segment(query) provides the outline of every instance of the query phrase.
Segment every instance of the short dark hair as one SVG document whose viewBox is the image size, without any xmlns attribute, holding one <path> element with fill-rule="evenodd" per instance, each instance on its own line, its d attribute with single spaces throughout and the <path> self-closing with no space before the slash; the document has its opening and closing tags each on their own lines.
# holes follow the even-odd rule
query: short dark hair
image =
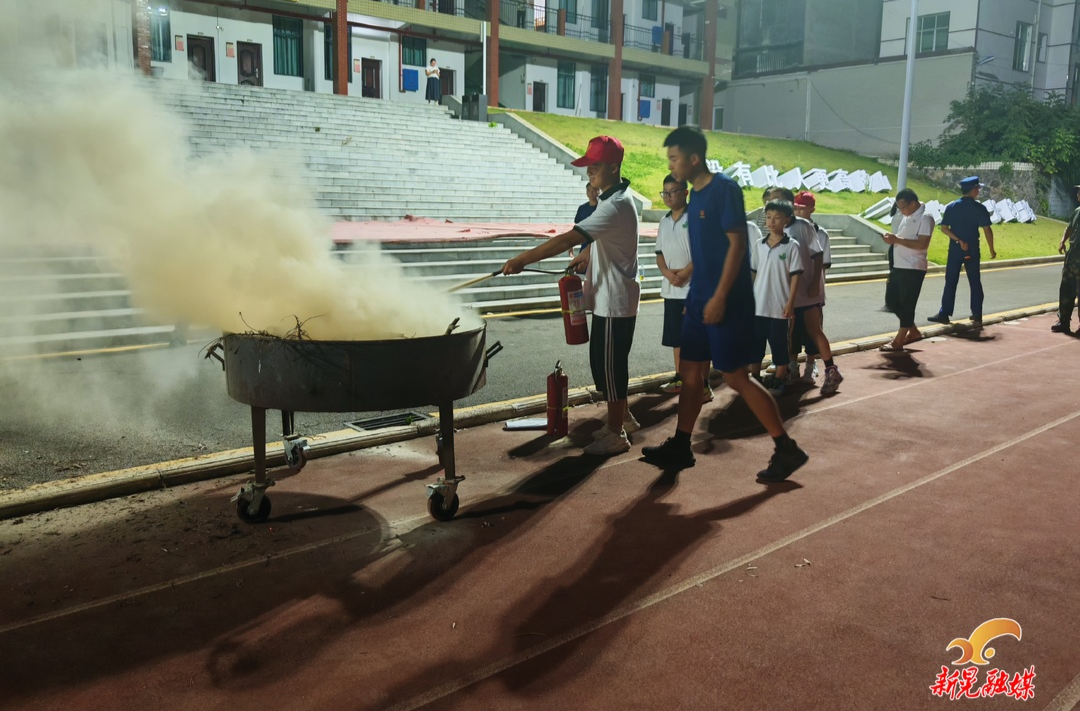
<svg viewBox="0 0 1080 711">
<path fill-rule="evenodd" d="M 904 188 L 899 191 L 896 196 L 896 200 L 902 200 L 906 202 L 918 202 L 919 200 L 915 191 L 909 188 Z"/>
<path fill-rule="evenodd" d="M 670 132 L 663 143 L 664 147 L 678 147 L 686 156 L 697 155 L 705 162 L 707 149 L 707 140 L 703 132 L 697 127 L 685 125 L 677 128 Z"/>
<path fill-rule="evenodd" d="M 769 193 L 777 192 L 782 195 L 783 199 L 790 203 L 794 204 L 795 197 L 793 192 L 789 189 L 781 186 L 777 186 L 770 189 Z"/>
<path fill-rule="evenodd" d="M 668 174 L 665 178 L 663 182 L 664 185 L 669 184 L 676 184 L 680 186 L 680 188 L 685 190 L 687 187 L 687 181 L 683 180 L 676 179 L 673 174 Z"/>
<path fill-rule="evenodd" d="M 790 221 L 794 216 L 794 207 L 792 202 L 785 200 L 769 200 L 764 209 L 766 213 L 771 211 L 783 213 Z"/>
<path fill-rule="evenodd" d="M 767 200 L 768 198 L 771 194 L 774 188 L 770 187 L 769 187 L 764 190 L 764 191 L 761 198 Z"/>
</svg>

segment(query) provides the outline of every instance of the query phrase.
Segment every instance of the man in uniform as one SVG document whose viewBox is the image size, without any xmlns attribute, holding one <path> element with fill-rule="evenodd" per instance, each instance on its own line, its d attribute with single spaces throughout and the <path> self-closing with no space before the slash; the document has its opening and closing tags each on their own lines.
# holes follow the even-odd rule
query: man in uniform
<svg viewBox="0 0 1080 711">
<path fill-rule="evenodd" d="M 927 319 L 932 322 L 948 324 L 954 310 L 955 298 L 961 267 L 966 271 L 970 292 L 971 319 L 974 328 L 982 328 L 982 310 L 984 293 L 981 282 L 980 265 L 981 257 L 979 235 L 980 228 L 985 236 L 991 260 L 996 258 L 989 210 L 978 201 L 981 185 L 976 175 L 960 181 L 962 197 L 946 206 L 939 229 L 950 241 L 947 261 L 945 285 L 939 312 Z"/>
<path fill-rule="evenodd" d="M 1077 234 L 1080 229 L 1080 206 L 1074 212 L 1069 223 L 1064 232 L 1058 247 L 1058 252 L 1066 254 L 1062 270 L 1062 275 L 1059 290 L 1059 306 L 1058 321 L 1050 329 L 1055 332 L 1072 333 L 1070 324 L 1074 305 L 1080 291 L 1080 247 L 1077 247 Z M 1075 185 L 1073 195 L 1080 203 L 1080 185 Z M 1067 241 L 1070 246 L 1066 247 Z"/>
</svg>

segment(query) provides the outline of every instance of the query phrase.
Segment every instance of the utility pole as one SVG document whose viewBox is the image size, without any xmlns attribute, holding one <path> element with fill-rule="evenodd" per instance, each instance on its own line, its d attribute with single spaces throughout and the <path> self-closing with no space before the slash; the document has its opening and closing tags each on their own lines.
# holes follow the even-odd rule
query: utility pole
<svg viewBox="0 0 1080 711">
<path fill-rule="evenodd" d="M 910 139 L 911 114 L 915 64 L 918 11 L 918 0 L 911 0 L 910 18 L 908 31 L 905 88 L 902 119 L 901 138 L 898 175 L 898 190 L 906 188 Z"/>
</svg>

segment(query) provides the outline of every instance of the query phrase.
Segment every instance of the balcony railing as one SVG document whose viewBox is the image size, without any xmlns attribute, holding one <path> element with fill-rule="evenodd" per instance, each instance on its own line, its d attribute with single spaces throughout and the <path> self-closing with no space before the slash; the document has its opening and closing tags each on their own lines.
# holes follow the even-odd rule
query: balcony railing
<svg viewBox="0 0 1080 711">
<path fill-rule="evenodd" d="M 663 26 L 642 27 L 630 25 L 624 25 L 624 47 L 630 47 L 689 59 L 700 60 L 703 55 L 703 44 L 701 40 L 693 35 L 676 30 L 665 30 Z"/>
<path fill-rule="evenodd" d="M 466 14 L 466 0 L 378 0 L 376 1 L 398 6 L 460 17 L 470 17 L 476 13 L 474 10 Z M 475 2 L 470 2 L 470 5 L 475 5 Z M 481 16 L 473 19 L 483 19 Z"/>
<path fill-rule="evenodd" d="M 803 65 L 803 45 L 801 41 L 769 47 L 759 47 L 741 50 L 735 54 L 734 76 L 742 76 L 777 72 Z"/>
<path fill-rule="evenodd" d="M 502 24 L 535 31 L 597 42 L 611 43 L 610 21 L 602 18 L 595 18 L 579 12 L 575 13 L 517 0 L 500 0 L 500 20 Z"/>
</svg>

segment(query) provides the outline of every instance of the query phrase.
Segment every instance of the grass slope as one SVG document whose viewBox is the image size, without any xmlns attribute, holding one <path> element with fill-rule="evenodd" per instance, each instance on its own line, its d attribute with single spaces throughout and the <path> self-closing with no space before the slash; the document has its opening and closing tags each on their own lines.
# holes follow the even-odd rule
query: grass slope
<svg viewBox="0 0 1080 711">
<path fill-rule="evenodd" d="M 576 152 L 583 153 L 591 137 L 605 134 L 617 137 L 625 147 L 623 175 L 631 180 L 634 188 L 654 202 L 654 207 L 663 208 L 658 194 L 668 170 L 663 142 L 670 129 L 608 120 L 569 117 L 546 113 L 513 112 Z M 856 170 L 862 169 L 871 174 L 879 170 L 888 177 L 894 188 L 897 183 L 897 169 L 856 153 L 822 147 L 809 142 L 707 131 L 710 156 L 725 166 L 741 160 L 755 167 L 770 163 L 782 173 L 796 167 L 806 170 L 813 168 Z M 1041 217 L 1035 223 L 998 225 L 994 227 L 995 245 L 999 259 L 1053 255 L 1065 226 L 1063 222 Z M 828 213 L 858 214 L 882 198 L 885 194 L 830 193 L 817 193 L 817 211 Z M 958 197 L 958 193 L 950 193 L 924 182 L 912 179 L 907 182 L 923 201 L 935 199 L 944 204 Z M 948 241 L 936 231 L 929 250 L 929 258 L 932 262 L 945 263 Z M 748 210 L 760 205 L 761 192 L 756 189 L 745 189 L 744 197 Z"/>
</svg>

